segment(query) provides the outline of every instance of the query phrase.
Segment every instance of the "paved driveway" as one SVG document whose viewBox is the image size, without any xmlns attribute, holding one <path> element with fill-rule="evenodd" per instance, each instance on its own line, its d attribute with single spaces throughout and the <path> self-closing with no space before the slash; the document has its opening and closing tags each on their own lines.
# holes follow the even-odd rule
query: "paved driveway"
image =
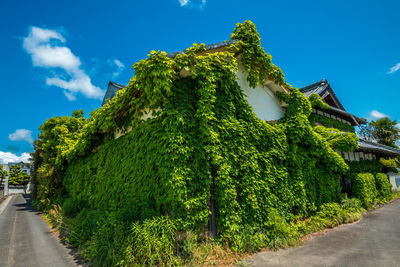
<svg viewBox="0 0 400 267">
<path fill-rule="evenodd" d="M 252 265 L 257 266 L 364 266 L 377 266 L 381 267 L 394 266 L 400 266 L 400 200 L 396 200 L 382 208 L 376 210 L 364 216 L 360 222 L 354 224 L 341 226 L 330 231 L 326 235 L 320 236 L 314 236 L 302 246 L 298 248 L 284 249 L 274 252 L 260 252 L 247 261 Z"/>
<path fill-rule="evenodd" d="M 4 202 L 0 206 L 0 266 L 21 266 L 26 267 L 30 266 L 41 267 L 53 266 L 57 267 L 72 266 L 79 266 L 72 255 L 72 251 L 61 244 L 59 240 L 51 233 L 49 228 L 37 212 L 33 211 L 30 205 L 30 200 L 27 196 L 15 195 L 9 199 L 7 207 Z"/>
</svg>

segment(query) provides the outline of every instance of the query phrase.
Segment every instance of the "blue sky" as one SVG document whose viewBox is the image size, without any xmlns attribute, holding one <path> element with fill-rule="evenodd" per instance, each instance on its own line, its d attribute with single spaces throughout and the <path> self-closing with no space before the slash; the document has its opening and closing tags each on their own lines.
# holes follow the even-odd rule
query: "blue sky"
<svg viewBox="0 0 400 267">
<path fill-rule="evenodd" d="M 1 101 L 3 118 L 0 127 L 0 163 L 28 158 L 26 153 L 33 151 L 32 142 L 37 136 L 39 127 L 43 121 L 53 116 L 68 115 L 75 109 L 83 109 L 88 113 L 100 106 L 103 93 L 110 80 L 126 85 L 133 73 L 132 64 L 144 58 L 152 49 L 170 52 L 182 50 L 194 43 L 212 43 L 228 40 L 236 23 L 252 19 L 261 35 L 263 47 L 273 56 L 273 62 L 282 68 L 290 85 L 301 87 L 325 78 L 329 81 L 345 108 L 356 115 L 370 119 L 387 116 L 400 121 L 400 111 L 398 107 L 400 83 L 400 36 L 398 15 L 400 8 L 399 1 L 348 1 L 230 0 L 163 0 L 137 1 L 133 0 L 109 1 L 96 0 L 74 1 L 33 1 L 24 0 L 20 1 L 0 1 L 0 31 L 1 35 L 0 54 Z"/>
</svg>

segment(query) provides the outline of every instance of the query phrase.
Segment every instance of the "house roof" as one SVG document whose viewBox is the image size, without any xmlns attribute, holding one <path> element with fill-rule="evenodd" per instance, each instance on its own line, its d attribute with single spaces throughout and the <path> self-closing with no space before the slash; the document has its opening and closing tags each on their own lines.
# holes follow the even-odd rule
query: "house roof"
<svg viewBox="0 0 400 267">
<path fill-rule="evenodd" d="M 108 85 L 108 86 L 107 90 L 103 99 L 102 105 L 103 105 L 108 101 L 106 100 L 112 99 L 115 95 L 117 91 L 123 88 L 125 88 L 125 86 L 114 82 L 110 81 Z"/>
<path fill-rule="evenodd" d="M 308 97 L 313 94 L 317 94 L 321 96 L 322 100 L 328 96 L 330 96 L 336 105 L 336 107 L 345 111 L 345 109 L 337 97 L 335 93 L 332 89 L 329 83 L 326 79 L 322 79 L 322 80 L 299 89 L 302 93 Z"/>
<path fill-rule="evenodd" d="M 379 153 L 387 155 L 396 156 L 400 156 L 400 150 L 395 148 L 380 144 L 371 142 L 361 139 L 359 139 L 358 143 L 359 147 L 358 151 L 372 152 Z"/>
<path fill-rule="evenodd" d="M 334 112 L 334 113 L 338 113 L 344 116 L 349 118 L 355 125 L 364 124 L 366 123 L 366 119 L 358 117 L 346 111 L 344 107 L 340 101 L 331 87 L 329 83 L 326 79 L 322 79 L 322 80 L 299 89 L 304 95 L 308 97 L 314 94 L 318 94 L 325 103 L 328 99 L 332 101 L 329 103 L 330 109 L 328 109 Z"/>
<path fill-rule="evenodd" d="M 221 48 L 228 46 L 237 42 L 239 40 L 232 40 L 228 41 L 225 41 L 217 43 L 206 45 L 206 50 L 211 50 Z M 179 54 L 183 54 L 187 52 L 187 50 L 177 52 L 169 53 L 166 56 L 170 58 L 174 58 Z"/>
</svg>

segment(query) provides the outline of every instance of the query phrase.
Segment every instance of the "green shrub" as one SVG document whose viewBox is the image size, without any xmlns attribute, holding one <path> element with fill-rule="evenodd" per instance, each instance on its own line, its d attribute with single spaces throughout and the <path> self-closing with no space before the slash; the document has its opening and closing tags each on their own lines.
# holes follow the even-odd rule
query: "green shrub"
<svg viewBox="0 0 400 267">
<path fill-rule="evenodd" d="M 63 212 L 65 216 L 70 217 L 75 217 L 83 208 L 87 207 L 87 205 L 85 201 L 81 200 L 76 200 L 72 198 L 66 198 L 62 205 Z"/>
<path fill-rule="evenodd" d="M 94 266 L 116 266 L 124 261 L 126 248 L 128 244 L 129 234 L 129 224 L 126 223 L 117 219 L 112 215 L 104 217 L 97 224 L 97 229 L 93 233 L 92 237 L 88 243 L 87 254 Z"/>
<path fill-rule="evenodd" d="M 385 201 L 391 200 L 392 196 L 391 192 L 392 186 L 386 174 L 382 173 L 377 173 L 375 176 L 375 180 L 377 192 L 378 193 L 377 197 L 382 200 Z"/>
<path fill-rule="evenodd" d="M 262 247 L 268 247 L 270 244 L 270 239 L 266 231 L 254 226 L 249 225 L 245 225 L 240 227 L 238 234 L 236 238 L 236 245 L 234 248 L 235 251 L 242 252 L 246 252 L 251 253 L 259 251 Z"/>
<path fill-rule="evenodd" d="M 98 223 L 104 215 L 104 212 L 97 210 L 89 210 L 85 208 L 78 213 L 76 217 L 71 220 L 70 223 L 72 228 L 70 233 L 67 239 L 69 243 L 77 247 L 81 247 L 85 245 L 87 241 L 91 238 L 93 232 L 97 231 Z"/>
<path fill-rule="evenodd" d="M 342 214 L 342 210 L 340 205 L 337 203 L 327 203 L 322 205 L 316 215 L 322 218 L 332 219 L 336 218 Z"/>
<path fill-rule="evenodd" d="M 353 175 L 352 178 L 352 192 L 354 196 L 361 200 L 363 207 L 368 208 L 370 208 L 373 204 L 378 194 L 375 184 L 375 180 L 374 176 L 370 173 L 358 173 L 360 174 Z"/>
<path fill-rule="evenodd" d="M 125 258 L 123 262 L 124 265 L 153 266 L 165 266 L 173 264 L 176 260 L 174 255 L 175 241 L 175 236 L 176 228 L 173 222 L 169 219 L 165 217 L 157 217 L 159 218 L 148 219 L 142 222 L 137 222 L 133 224 L 128 239 L 128 244 Z"/>
<path fill-rule="evenodd" d="M 342 208 L 350 212 L 357 212 L 361 211 L 362 207 L 362 203 L 359 199 L 355 198 L 348 198 L 346 194 L 345 197 L 342 198 L 341 203 Z"/>
</svg>

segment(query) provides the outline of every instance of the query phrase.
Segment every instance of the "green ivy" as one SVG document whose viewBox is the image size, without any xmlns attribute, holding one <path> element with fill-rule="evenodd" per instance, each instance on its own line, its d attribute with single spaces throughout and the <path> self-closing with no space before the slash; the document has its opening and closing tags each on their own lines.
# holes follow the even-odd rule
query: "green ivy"
<svg viewBox="0 0 400 267">
<path fill-rule="evenodd" d="M 163 52 L 152 51 L 148 58 L 134 64 L 135 74 L 125 89 L 119 91 L 115 97 L 102 107 L 91 113 L 89 121 L 77 132 L 77 138 L 57 152 L 57 160 L 50 167 L 63 166 L 63 185 L 73 202 L 87 204 L 87 209 L 99 212 L 86 212 L 94 218 L 104 210 L 103 219 L 95 219 L 102 225 L 97 234 L 89 220 L 81 219 L 85 223 L 75 230 L 90 228 L 94 238 L 87 237 L 92 257 L 104 257 L 96 254 L 97 248 L 107 251 L 109 243 L 125 244 L 118 237 L 114 238 L 111 233 L 120 229 L 126 229 L 128 223 L 137 223 L 135 229 L 142 229 L 148 223 L 167 216 L 177 231 L 191 231 L 205 233 L 211 212 L 210 203 L 215 205 L 219 240 L 227 243 L 235 250 L 240 250 L 242 241 L 239 230 L 248 227 L 267 232 L 266 239 L 275 240 L 271 235 L 283 235 L 292 233 L 290 227 L 294 217 L 312 215 L 324 203 L 340 201 L 340 177 L 348 171 L 348 167 L 344 161 L 333 149 L 336 143 L 347 148 L 354 145 L 354 136 L 349 134 L 339 138 L 340 142 L 330 142 L 325 132 L 316 130 L 310 122 L 311 103 L 299 90 L 286 84 L 281 70 L 271 63 L 271 57 L 260 47 L 260 38 L 253 23 L 248 21 L 237 25 L 231 38 L 240 40 L 223 52 L 206 53 L 204 44 L 192 46 L 185 54 L 170 58 Z M 241 65 L 248 74 L 248 82 L 254 87 L 271 79 L 286 89 L 287 93 L 280 93 L 279 97 L 288 104 L 285 117 L 273 126 L 257 118 L 237 82 L 236 74 Z M 129 215 L 122 225 L 106 222 L 108 211 L 117 216 L 128 207 Z M 153 117 L 146 120 L 141 119 L 144 113 L 152 112 Z M 133 241 L 141 245 L 147 246 L 149 240 Z M 114 139 L 115 131 L 126 133 L 121 137 Z M 109 257 L 113 263 L 120 259 L 111 253 Z M 170 250 L 169 236 L 165 241 Z"/>
<path fill-rule="evenodd" d="M 331 128 L 335 128 L 342 131 L 351 132 L 355 132 L 354 127 L 348 124 L 341 121 L 335 120 L 337 119 L 329 118 L 327 117 L 316 113 L 312 113 L 309 118 L 310 122 L 315 125 L 316 122 L 320 123 L 326 127 Z"/>
<path fill-rule="evenodd" d="M 314 130 L 326 139 L 330 145 L 335 151 L 346 152 L 352 152 L 357 149 L 358 149 L 358 141 L 359 139 L 355 133 L 346 132 L 342 132 L 334 128 L 327 128 L 323 126 L 317 126 L 313 128 L 315 129 Z"/>
<path fill-rule="evenodd" d="M 383 173 L 377 173 L 375 176 L 375 180 L 377 192 L 377 197 L 382 200 L 384 201 L 388 201 L 392 199 L 392 193 L 391 195 L 392 190 L 392 186 L 389 180 L 387 175 Z"/>
<path fill-rule="evenodd" d="M 373 174 L 369 173 L 358 173 L 360 174 L 353 175 L 351 176 L 352 186 L 352 192 L 354 196 L 355 196 L 362 201 L 364 208 L 368 208 L 372 207 L 378 195 L 378 192 L 376 188 L 375 179 Z"/>
<path fill-rule="evenodd" d="M 329 109 L 330 107 L 327 103 L 323 102 L 322 98 L 317 94 L 311 94 L 309 97 L 309 101 L 310 101 L 313 108 L 318 107 L 322 109 Z"/>
<path fill-rule="evenodd" d="M 366 160 L 360 159 L 360 161 L 346 161 L 346 162 L 349 167 L 350 168 L 349 173 L 355 174 L 360 173 L 371 173 L 375 175 L 376 173 L 380 173 L 384 172 L 384 170 L 385 166 L 378 160 Z"/>
</svg>

